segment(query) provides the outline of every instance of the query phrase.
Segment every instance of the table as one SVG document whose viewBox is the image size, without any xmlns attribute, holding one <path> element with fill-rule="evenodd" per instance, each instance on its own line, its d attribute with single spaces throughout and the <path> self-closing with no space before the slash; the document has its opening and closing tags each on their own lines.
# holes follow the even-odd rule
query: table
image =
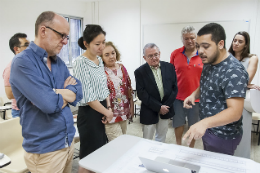
<svg viewBox="0 0 260 173">
<path fill-rule="evenodd" d="M 6 155 L 1 159 L 0 160 L 0 168 L 2 168 L 10 164 L 11 163 L 11 159 L 7 156 Z"/>
<path fill-rule="evenodd" d="M 6 106 L 0 106 L 0 112 L 3 112 L 3 118 L 5 121 L 5 116 L 6 110 L 8 110 L 12 109 L 12 106 L 10 105 Z"/>
<path fill-rule="evenodd" d="M 123 135 L 105 145 L 79 161 L 80 166 L 87 169 L 98 173 L 102 172 L 107 173 L 132 173 L 130 172 L 139 173 L 146 173 L 150 172 L 145 169 L 140 167 L 141 163 L 138 156 L 147 156 L 147 158 L 154 159 L 159 156 L 171 159 L 176 160 L 187 162 L 194 164 L 200 165 L 201 167 L 200 173 L 205 173 L 209 172 L 214 173 L 255 173 L 259 172 L 260 168 L 260 164 L 248 159 L 222 154 L 210 152 L 206 151 L 173 144 L 167 144 L 149 140 L 141 138 L 134 136 L 127 135 Z"/>
<path fill-rule="evenodd" d="M 84 168 L 91 170 L 95 172 L 103 172 L 110 166 L 118 159 L 128 151 L 128 150 L 142 139 L 134 136 L 126 135 L 124 135 L 119 137 L 100 148 L 79 161 L 79 165 Z M 113 151 L 109 148 L 115 149 L 117 150 Z M 122 147 L 122 142 L 123 144 L 124 147 Z M 126 141 L 124 140 L 127 139 Z"/>
</svg>

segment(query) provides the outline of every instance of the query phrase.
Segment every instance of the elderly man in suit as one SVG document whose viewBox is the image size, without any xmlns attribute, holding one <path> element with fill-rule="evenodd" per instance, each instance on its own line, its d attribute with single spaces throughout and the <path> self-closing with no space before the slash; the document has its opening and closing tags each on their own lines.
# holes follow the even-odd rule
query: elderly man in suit
<svg viewBox="0 0 260 173">
<path fill-rule="evenodd" d="M 174 111 L 173 104 L 177 95 L 177 80 L 174 66 L 168 62 L 160 61 L 160 51 L 158 47 L 153 43 L 149 43 L 144 46 L 143 52 L 143 58 L 147 62 L 135 70 L 136 86 L 137 94 L 140 100 L 142 101 L 140 115 L 140 123 L 143 124 L 143 137 L 147 139 L 153 139 L 154 134 L 156 130 L 155 140 L 161 142 L 165 142 L 166 136 L 168 129 L 168 119 L 174 116 Z"/>
</svg>

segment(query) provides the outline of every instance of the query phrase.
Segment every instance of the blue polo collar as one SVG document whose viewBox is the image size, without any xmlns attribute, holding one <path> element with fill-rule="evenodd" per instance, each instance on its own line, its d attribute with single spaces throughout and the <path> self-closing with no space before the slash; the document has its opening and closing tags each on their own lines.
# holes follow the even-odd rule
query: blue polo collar
<svg viewBox="0 0 260 173">
<path fill-rule="evenodd" d="M 183 53 L 186 57 L 185 53 L 185 49 L 186 51 L 185 46 L 182 52 L 182 55 Z M 192 56 L 195 57 L 193 56 L 198 56 L 198 52 L 197 50 L 196 55 Z"/>
</svg>

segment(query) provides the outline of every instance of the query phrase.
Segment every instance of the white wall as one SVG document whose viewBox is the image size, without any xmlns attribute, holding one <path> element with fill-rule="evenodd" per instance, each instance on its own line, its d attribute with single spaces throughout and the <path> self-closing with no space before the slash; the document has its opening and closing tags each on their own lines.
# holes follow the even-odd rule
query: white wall
<svg viewBox="0 0 260 173">
<path fill-rule="evenodd" d="M 121 54 L 121 58 L 122 62 L 128 71 L 131 79 L 132 79 L 132 86 L 135 87 L 134 72 L 135 69 L 140 66 L 140 40 L 141 36 L 140 27 L 140 0 L 132 0 L 130 1 L 102 1 L 95 4 L 98 4 L 99 10 L 98 22 L 103 28 L 107 32 L 106 41 L 112 41 L 116 45 Z"/>
<path fill-rule="evenodd" d="M 11 61 L 14 56 L 9 47 L 9 40 L 11 36 L 18 32 L 26 33 L 30 41 L 34 41 L 34 25 L 36 20 L 40 13 L 51 10 L 57 13 L 63 14 L 80 17 L 84 17 L 83 23 L 85 24 L 92 23 L 91 2 L 58 0 L 43 0 L 45 1 L 39 0 L 0 0 L 0 32 L 1 36 L 0 45 L 0 54 L 1 60 L 0 67 L 0 71 L 1 77 L 3 71 L 7 64 Z M 4 89 L 4 85 L 2 77 L 0 79 L 0 97 L 4 98 L 4 102 L 8 101 Z"/>
<path fill-rule="evenodd" d="M 207 21 L 211 22 L 215 21 L 238 20 L 250 20 L 251 51 L 253 53 L 260 55 L 260 40 L 256 38 L 260 38 L 260 13 L 256 12 L 260 10 L 260 0 L 139 0 L 125 1 L 120 0 L 116 1 L 109 1 L 95 2 L 99 7 L 99 12 L 97 17 L 99 18 L 99 24 L 102 25 L 107 32 L 107 40 L 113 41 L 118 47 L 122 55 L 122 62 L 127 68 L 134 84 L 134 70 L 141 65 L 142 53 L 142 25 L 171 23 L 190 22 L 203 22 Z M 253 82 L 260 84 L 258 71 Z M 231 45 L 227 45 L 228 49 Z M 173 50 L 179 47 L 174 47 Z"/>
</svg>

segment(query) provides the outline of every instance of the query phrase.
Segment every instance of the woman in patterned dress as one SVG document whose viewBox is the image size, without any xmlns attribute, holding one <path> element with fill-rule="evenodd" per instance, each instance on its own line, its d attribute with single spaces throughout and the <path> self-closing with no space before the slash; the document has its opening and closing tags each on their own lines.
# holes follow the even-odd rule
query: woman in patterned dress
<svg viewBox="0 0 260 173">
<path fill-rule="evenodd" d="M 131 81 L 126 69 L 123 65 L 115 62 L 120 61 L 120 54 L 116 47 L 114 46 L 112 42 L 107 42 L 103 51 L 102 56 L 103 61 L 105 66 L 105 72 L 107 76 L 107 85 L 110 92 L 109 98 L 111 107 L 113 112 L 113 119 L 107 124 L 105 124 L 105 128 L 108 139 L 110 141 L 123 134 L 126 134 L 127 126 L 127 119 L 132 119 L 134 112 L 134 105 L 132 96 L 133 92 L 131 85 Z"/>
</svg>

